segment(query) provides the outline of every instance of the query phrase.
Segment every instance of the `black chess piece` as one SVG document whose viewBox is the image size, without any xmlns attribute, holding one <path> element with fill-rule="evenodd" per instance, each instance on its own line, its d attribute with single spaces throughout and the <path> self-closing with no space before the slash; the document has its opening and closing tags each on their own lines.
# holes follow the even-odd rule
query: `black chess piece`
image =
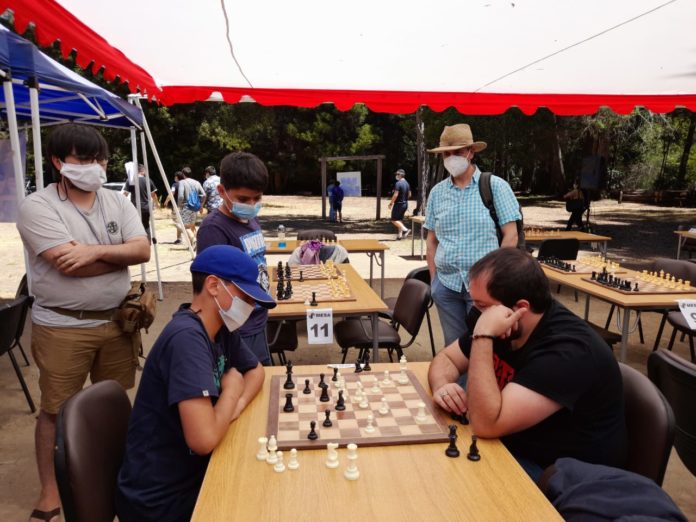
<svg viewBox="0 0 696 522">
<path fill-rule="evenodd" d="M 293 291 L 292 290 L 292 285 L 290 280 L 288 279 L 286 283 L 285 289 L 284 292 L 285 300 L 289 300 L 292 296 Z"/>
<path fill-rule="evenodd" d="M 474 435 L 472 435 L 472 440 L 471 444 L 469 448 L 469 453 L 467 454 L 467 458 L 472 461 L 478 461 L 481 459 L 477 446 L 477 437 Z"/>
<path fill-rule="evenodd" d="M 309 379 L 305 379 L 305 387 L 303 391 L 303 394 L 311 394 L 310 384 L 310 380 Z"/>
<path fill-rule="evenodd" d="M 299 272 L 299 281 L 302 282 L 304 281 L 303 275 L 303 271 L 301 269 Z"/>
<path fill-rule="evenodd" d="M 285 278 L 289 280 L 290 278 L 291 280 L 292 274 L 291 267 L 286 262 L 285 271 Z"/>
<path fill-rule="evenodd" d="M 285 395 L 286 399 L 286 403 L 283 409 L 284 412 L 292 412 L 294 411 L 294 407 L 292 401 L 293 394 L 289 393 Z"/>
<path fill-rule="evenodd" d="M 328 392 L 328 388 L 330 387 L 326 384 L 321 384 L 320 386 L 322 391 L 319 399 L 321 403 L 322 402 L 329 402 L 330 398 Z"/>
<path fill-rule="evenodd" d="M 360 373 L 363 371 L 360 360 L 357 360 L 355 363 L 355 368 L 354 373 Z"/>
<path fill-rule="evenodd" d="M 338 373 L 339 369 L 337 368 L 333 368 L 333 375 L 331 379 L 331 381 L 336 382 L 338 381 Z"/>
<path fill-rule="evenodd" d="M 316 426 L 316 421 L 311 421 L 310 424 L 310 431 L 307 437 L 310 440 L 314 440 L 318 439 L 318 435 L 315 430 Z"/>
<path fill-rule="evenodd" d="M 633 290 L 634 292 L 638 292 L 639 290 L 639 286 L 637 281 L 635 284 L 635 286 Z"/>
<path fill-rule="evenodd" d="M 282 269 L 282 261 L 279 261 L 277 267 L 277 277 L 281 277 Z"/>
<path fill-rule="evenodd" d="M 592 271 L 591 276 L 591 280 L 595 280 L 597 279 L 597 275 L 596 271 Z"/>
<path fill-rule="evenodd" d="M 339 389 L 338 395 L 338 399 L 336 403 L 335 408 L 337 411 L 344 411 L 346 408 L 345 404 L 345 400 L 343 396 L 343 391 Z"/>
<path fill-rule="evenodd" d="M 330 409 L 326 409 L 325 412 L 325 419 L 322 424 L 325 427 L 330 427 L 332 426 L 332 422 L 330 418 L 331 411 Z"/>
<path fill-rule="evenodd" d="M 453 458 L 456 458 L 460 456 L 460 452 L 456 446 L 457 436 L 456 432 L 457 428 L 456 425 L 449 425 L 449 434 L 448 436 L 449 440 L 449 444 L 445 452 L 446 456 Z"/>
<path fill-rule="evenodd" d="M 286 365 L 286 381 L 283 386 L 283 388 L 287 390 L 295 388 L 295 384 L 292 379 L 293 370 L 293 366 L 291 361 L 289 361 Z"/>
<path fill-rule="evenodd" d="M 363 367 L 363 371 L 367 372 L 371 371 L 370 360 L 370 349 L 366 350 L 363 358 L 364 362 Z"/>
<path fill-rule="evenodd" d="M 318 304 L 317 300 L 316 299 L 316 293 L 314 290 L 312 293 L 312 299 L 310 303 L 310 306 L 317 306 Z"/>
<path fill-rule="evenodd" d="M 324 373 L 320 373 L 320 377 L 319 386 L 322 387 L 325 383 L 325 375 Z"/>
<path fill-rule="evenodd" d="M 468 425 L 469 421 L 465 413 L 461 415 L 458 415 L 453 413 L 451 416 L 452 420 L 458 421 L 460 424 L 464 425 Z"/>
</svg>

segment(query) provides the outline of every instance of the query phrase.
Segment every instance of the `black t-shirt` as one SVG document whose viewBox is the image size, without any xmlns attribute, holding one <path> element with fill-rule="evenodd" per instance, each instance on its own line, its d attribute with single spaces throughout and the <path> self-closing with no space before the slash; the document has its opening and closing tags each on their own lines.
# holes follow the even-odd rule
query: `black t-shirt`
<svg viewBox="0 0 696 522">
<path fill-rule="evenodd" d="M 224 336 L 224 345 L 211 342 L 200 319 L 185 304 L 175 314 L 159 336 L 147 358 L 129 422 L 124 460 L 119 474 L 116 501 L 117 514 L 122 522 L 155 520 L 180 521 L 190 520 L 207 467 L 210 455 L 197 455 L 190 450 L 186 443 L 178 408 L 179 402 L 198 397 L 210 397 L 214 405 L 219 395 L 221 378 L 225 371 L 233 366 L 243 373 L 257 366 L 258 361 L 235 331 Z"/>
<path fill-rule="evenodd" d="M 143 176 L 138 176 L 140 196 L 141 211 L 147 212 L 149 208 L 148 203 L 151 197 L 151 193 L 157 190 L 151 179 L 146 178 Z M 127 189 L 130 194 L 130 199 L 134 206 L 137 206 L 135 200 L 136 196 L 135 185 L 128 185 Z M 149 182 L 149 191 L 148 188 L 148 180 Z"/>
<path fill-rule="evenodd" d="M 402 178 L 395 183 L 394 191 L 399 193 L 395 202 L 397 204 L 408 204 L 408 196 L 410 191 L 410 187 L 407 181 Z"/>
<path fill-rule="evenodd" d="M 494 368 L 500 390 L 511 381 L 547 397 L 561 405 L 561 409 L 538 424 L 520 432 L 500 438 L 513 455 L 530 459 L 545 468 L 561 457 L 573 457 L 586 462 L 620 467 L 624 463 L 626 454 L 626 434 L 621 373 L 617 362 L 608 346 L 586 323 L 555 300 L 542 318 L 524 346 L 513 351 L 506 341 L 494 341 Z M 471 349 L 471 341 L 468 335 L 460 338 L 459 345 L 467 359 Z"/>
</svg>

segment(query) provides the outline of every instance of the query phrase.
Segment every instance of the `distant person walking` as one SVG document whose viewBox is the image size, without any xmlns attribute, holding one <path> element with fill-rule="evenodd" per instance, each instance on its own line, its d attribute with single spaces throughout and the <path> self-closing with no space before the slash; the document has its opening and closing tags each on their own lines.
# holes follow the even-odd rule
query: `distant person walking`
<svg viewBox="0 0 696 522">
<path fill-rule="evenodd" d="M 388 207 L 391 211 L 391 223 L 397 230 L 397 240 L 407 237 L 412 232 L 402 222 L 405 213 L 407 209 L 408 200 L 411 195 L 410 187 L 408 183 L 405 179 L 405 171 L 402 169 L 398 169 L 395 174 L 396 181 L 392 197 Z"/>
<path fill-rule="evenodd" d="M 335 213 L 335 218 L 338 222 L 342 223 L 342 204 L 344 197 L 344 192 L 340 185 L 340 181 L 336 180 L 332 189 L 331 194 L 332 194 L 331 198 L 333 201 L 333 206 Z"/>
<path fill-rule="evenodd" d="M 203 206 L 205 202 L 206 196 L 205 192 L 201 184 L 196 180 L 190 177 L 192 173 L 190 167 L 184 167 L 181 171 L 183 178 L 178 185 L 177 203 L 179 207 L 182 220 L 184 227 L 187 231 L 191 244 L 194 245 L 196 236 L 196 225 L 197 213 L 202 213 Z"/>
<path fill-rule="evenodd" d="M 209 214 L 216 209 L 222 204 L 222 200 L 218 192 L 217 187 L 220 182 L 220 177 L 217 175 L 215 167 L 211 166 L 207 166 L 204 172 L 205 178 L 206 178 L 202 186 L 206 193 L 205 206 Z"/>
<path fill-rule="evenodd" d="M 149 201 L 152 201 L 152 208 L 159 208 L 159 202 L 157 196 L 157 189 L 152 180 L 145 176 L 145 166 L 139 163 L 137 180 L 139 185 L 141 220 L 149 240 L 151 238 L 150 221 L 151 210 Z M 128 185 L 127 189 L 129 193 L 130 199 L 133 204 L 137 209 L 135 185 Z"/>
<path fill-rule="evenodd" d="M 332 179 L 327 187 L 327 192 L 326 194 L 329 199 L 329 204 L 330 208 L 329 213 L 329 222 L 335 222 L 336 216 L 335 205 L 334 207 L 333 190 L 337 181 L 333 180 Z"/>
<path fill-rule="evenodd" d="M 571 213 L 567 223 L 566 230 L 568 231 L 572 230 L 573 225 L 577 226 L 579 230 L 584 232 L 586 228 L 583 224 L 583 215 L 587 207 L 585 198 L 582 190 L 579 186 L 577 180 L 570 191 L 563 196 L 566 201 L 566 210 Z"/>
</svg>

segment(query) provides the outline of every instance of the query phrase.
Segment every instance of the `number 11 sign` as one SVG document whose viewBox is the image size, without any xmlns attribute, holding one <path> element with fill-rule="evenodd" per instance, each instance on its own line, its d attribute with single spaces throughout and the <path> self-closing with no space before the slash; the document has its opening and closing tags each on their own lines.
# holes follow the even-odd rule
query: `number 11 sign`
<svg viewBox="0 0 696 522">
<path fill-rule="evenodd" d="M 306 311 L 307 327 L 308 344 L 331 344 L 334 342 L 333 331 L 333 311 L 331 307 L 324 309 L 314 309 Z"/>
</svg>

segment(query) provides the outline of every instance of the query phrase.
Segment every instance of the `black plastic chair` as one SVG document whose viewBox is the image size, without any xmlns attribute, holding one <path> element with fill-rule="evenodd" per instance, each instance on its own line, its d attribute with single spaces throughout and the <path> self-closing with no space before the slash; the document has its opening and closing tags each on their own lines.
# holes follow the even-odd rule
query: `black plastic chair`
<svg viewBox="0 0 696 522">
<path fill-rule="evenodd" d="M 404 280 L 415 279 L 421 281 L 430 286 L 431 282 L 430 273 L 427 266 L 414 269 L 409 272 Z M 428 329 L 432 355 L 434 357 L 436 353 L 430 313 L 429 312 L 434 303 L 431 296 L 425 315 Z M 389 307 L 389 311 L 380 313 L 379 315 L 392 321 L 394 320 L 394 310 L 398 297 L 392 297 L 384 299 L 385 304 Z"/>
<path fill-rule="evenodd" d="M 15 299 L 24 296 L 29 298 L 29 306 L 24 310 L 24 314 L 22 318 L 20 318 L 13 348 L 18 347 L 24 359 L 26 367 L 30 365 L 29 361 L 21 343 L 21 338 L 23 334 L 29 309 L 33 305 L 34 297 L 29 295 L 29 292 L 27 276 L 28 275 L 24 274 L 16 292 Z"/>
<path fill-rule="evenodd" d="M 309 229 L 307 230 L 303 230 L 298 232 L 297 236 L 297 240 L 336 240 L 336 236 L 334 232 L 326 229 Z"/>
<path fill-rule="evenodd" d="M 562 260 L 576 260 L 579 249 L 579 241 L 574 238 L 565 238 L 563 239 L 547 239 L 542 241 L 537 254 L 537 258 L 556 258 Z"/>
<path fill-rule="evenodd" d="M 30 302 L 30 298 L 25 295 L 19 298 L 0 306 L 0 355 L 7 353 L 9 356 L 29 406 L 32 413 L 36 411 L 35 405 L 12 350 L 17 344 L 17 333 L 23 328 L 23 324 L 20 328 L 20 323 L 26 319 L 27 312 Z"/>
<path fill-rule="evenodd" d="M 285 351 L 295 351 L 298 347 L 297 324 L 297 320 L 268 320 L 266 328 L 266 335 L 272 364 L 275 365 L 273 354 L 277 355 L 279 360 L 279 364 L 283 365 L 287 364 Z"/>
<path fill-rule="evenodd" d="M 395 305 L 393 320 L 389 323 L 379 320 L 377 322 L 377 346 L 388 350 L 390 361 L 393 360 L 392 354 L 395 350 L 399 359 L 403 354 L 403 350 L 411 345 L 416 338 L 431 299 L 429 286 L 423 282 L 416 279 L 409 279 L 404 282 Z M 364 351 L 372 348 L 375 335 L 372 329 L 372 322 L 370 318 L 349 318 L 341 321 L 335 325 L 334 332 L 336 340 L 342 350 L 344 363 L 350 347 L 360 349 L 359 359 L 363 359 Z M 402 344 L 398 327 L 403 327 L 412 338 L 406 343 Z"/>
<path fill-rule="evenodd" d="M 625 469 L 652 479 L 661 487 L 674 440 L 675 420 L 672 408 L 660 391 L 646 376 L 627 365 L 619 363 L 622 376 L 628 446 L 628 453 Z"/>
<path fill-rule="evenodd" d="M 662 350 L 650 354 L 647 365 L 649 378 L 662 392 L 672 407 L 676 423 L 676 431 L 674 445 L 681 460 L 691 473 L 696 475 L 696 410 L 693 405 L 696 400 L 696 365 L 670 352 Z"/>
<path fill-rule="evenodd" d="M 54 460 L 55 473 L 66 522 L 88 522 L 113 521 L 115 514 L 114 499 L 118 474 L 124 456 L 131 405 L 125 390 L 116 381 L 108 380 L 99 382 L 80 391 L 64 404 L 58 415 L 56 429 L 56 448 Z"/>
</svg>

